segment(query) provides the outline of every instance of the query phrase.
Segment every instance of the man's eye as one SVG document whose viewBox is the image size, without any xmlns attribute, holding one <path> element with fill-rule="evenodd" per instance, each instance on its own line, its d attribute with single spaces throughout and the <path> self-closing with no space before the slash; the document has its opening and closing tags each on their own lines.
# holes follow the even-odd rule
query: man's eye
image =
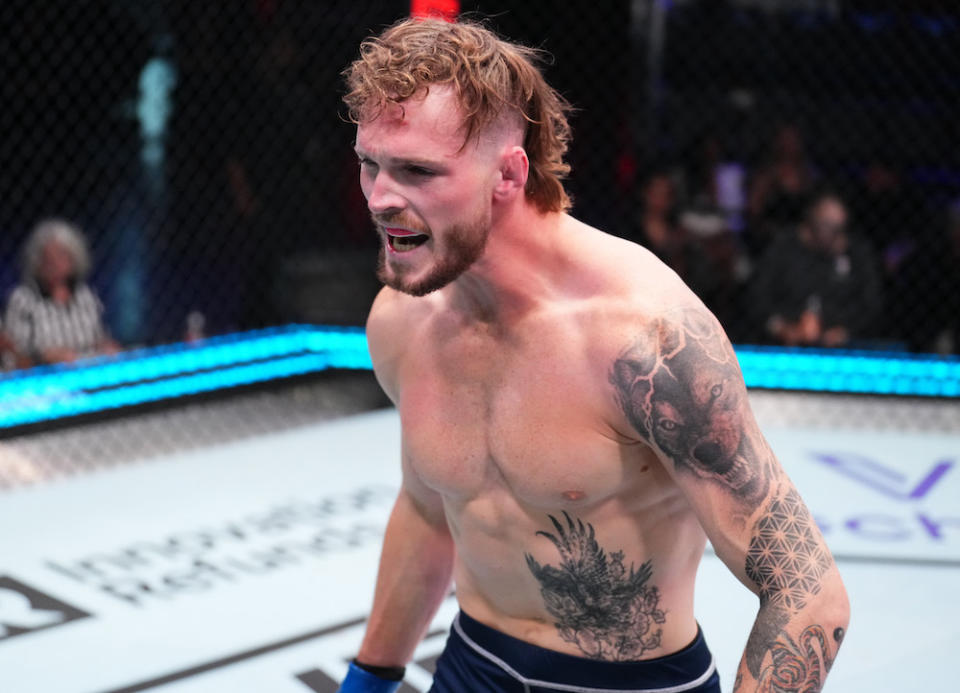
<svg viewBox="0 0 960 693">
<path fill-rule="evenodd" d="M 666 431 L 672 431 L 677 429 L 678 425 L 676 422 L 669 419 L 660 419 L 658 423 L 660 428 Z"/>
<path fill-rule="evenodd" d="M 434 171 L 418 166 L 407 166 L 406 171 L 411 174 L 417 176 L 431 176 L 436 175 Z"/>
</svg>

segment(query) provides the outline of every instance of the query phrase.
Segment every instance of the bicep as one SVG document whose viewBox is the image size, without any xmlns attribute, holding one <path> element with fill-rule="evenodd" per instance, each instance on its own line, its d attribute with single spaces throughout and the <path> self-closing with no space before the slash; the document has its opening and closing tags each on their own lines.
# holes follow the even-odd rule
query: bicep
<svg viewBox="0 0 960 693">
<path fill-rule="evenodd" d="M 789 581 L 787 563 L 793 561 L 802 583 L 814 584 L 829 566 L 829 554 L 809 512 L 761 433 L 748 402 L 747 393 L 733 349 L 715 318 L 701 307 L 692 307 L 654 320 L 616 360 L 610 377 L 623 413 L 638 436 L 654 450 L 689 501 L 719 556 L 742 581 L 765 600 L 781 594 Z"/>
<path fill-rule="evenodd" d="M 387 289 L 382 289 L 370 310 L 366 325 L 367 343 L 375 376 L 382 389 L 396 406 L 398 399 L 396 382 L 399 359 L 398 343 L 400 340 L 395 312 L 390 305 L 390 299 Z"/>
<path fill-rule="evenodd" d="M 368 330 L 368 346 L 374 375 L 381 389 L 395 407 L 399 406 L 399 397 L 396 376 L 397 365 L 395 359 L 386 354 L 384 349 L 377 345 L 376 339 L 371 339 Z"/>
<path fill-rule="evenodd" d="M 632 345 L 623 350 L 614 362 L 610 378 L 623 414 L 636 434 L 664 460 L 668 469 L 682 485 L 692 482 L 721 494 L 739 507 L 741 514 L 750 514 L 767 494 L 776 474 L 775 461 L 752 416 L 743 380 L 733 349 L 716 320 L 704 308 L 690 308 L 650 321 Z"/>
</svg>

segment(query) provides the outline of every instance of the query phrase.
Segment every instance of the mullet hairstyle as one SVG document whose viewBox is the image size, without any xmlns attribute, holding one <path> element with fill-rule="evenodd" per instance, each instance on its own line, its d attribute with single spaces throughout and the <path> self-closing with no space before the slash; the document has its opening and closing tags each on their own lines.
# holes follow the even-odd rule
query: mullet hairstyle
<svg viewBox="0 0 960 693">
<path fill-rule="evenodd" d="M 389 104 L 400 104 L 409 98 L 426 94 L 432 84 L 453 86 L 464 114 L 465 144 L 502 118 L 517 115 L 525 121 L 524 146 L 531 167 L 524 192 L 540 213 L 567 211 L 572 201 L 561 183 L 571 169 L 564 159 L 571 136 L 567 115 L 572 107 L 561 95 L 547 84 L 539 68 L 547 55 L 542 51 L 507 42 L 479 23 L 466 20 L 450 23 L 434 19 L 404 19 L 388 28 L 379 37 L 370 37 L 361 43 L 360 56 L 344 71 L 348 92 L 344 97 L 351 121 L 357 124 L 377 119 Z"/>
</svg>

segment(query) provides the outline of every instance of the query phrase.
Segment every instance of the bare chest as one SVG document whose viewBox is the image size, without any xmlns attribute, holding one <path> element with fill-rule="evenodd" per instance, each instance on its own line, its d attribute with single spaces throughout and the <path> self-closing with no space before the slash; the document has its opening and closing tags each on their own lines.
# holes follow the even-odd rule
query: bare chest
<svg viewBox="0 0 960 693">
<path fill-rule="evenodd" d="M 526 507 L 541 508 L 596 503 L 622 490 L 634 473 L 615 434 L 605 424 L 604 408 L 613 401 L 603 364 L 588 362 L 576 344 L 559 333 L 508 346 L 480 338 L 466 339 L 423 354 L 403 376 L 399 403 L 405 454 L 422 481 L 452 501 L 464 503 L 489 493 L 506 491 Z"/>
</svg>

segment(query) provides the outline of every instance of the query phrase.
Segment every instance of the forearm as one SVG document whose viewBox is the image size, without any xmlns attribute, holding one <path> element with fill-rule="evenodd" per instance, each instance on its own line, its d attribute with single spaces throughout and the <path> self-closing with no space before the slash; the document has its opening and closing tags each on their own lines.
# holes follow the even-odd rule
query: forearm
<svg viewBox="0 0 960 693">
<path fill-rule="evenodd" d="M 107 336 L 102 339 L 98 344 L 97 351 L 100 354 L 104 354 L 111 355 L 119 353 L 122 349 L 121 345 L 111 337 Z"/>
<path fill-rule="evenodd" d="M 760 608 L 738 669 L 734 693 L 815 693 L 821 690 L 846 632 L 849 619 L 849 607 L 846 594 L 835 565 L 821 582 L 819 593 L 799 610 L 790 609 L 788 598 L 767 600 Z"/>
<path fill-rule="evenodd" d="M 382 666 L 402 666 L 408 662 L 450 586 L 454 554 L 453 542 L 441 513 L 429 513 L 419 506 L 409 494 L 401 490 L 388 523 L 381 558 L 373 607 L 364 640 L 356 659 L 367 664 Z"/>
</svg>

